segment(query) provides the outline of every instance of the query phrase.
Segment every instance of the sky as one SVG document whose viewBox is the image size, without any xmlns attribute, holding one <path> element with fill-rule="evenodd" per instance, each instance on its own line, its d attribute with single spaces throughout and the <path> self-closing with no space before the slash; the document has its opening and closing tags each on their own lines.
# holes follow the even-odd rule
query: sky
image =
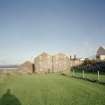
<svg viewBox="0 0 105 105">
<path fill-rule="evenodd" d="M 34 57 L 43 52 L 47 52 L 51 54 L 58 53 L 56 52 L 61 52 L 66 53 L 72 55 L 76 54 L 79 57 L 87 57 L 92 56 L 96 54 L 96 51 L 99 46 L 105 46 L 105 0 L 0 0 L 0 64 L 18 64 L 25 61 L 31 59 L 32 61 Z"/>
</svg>

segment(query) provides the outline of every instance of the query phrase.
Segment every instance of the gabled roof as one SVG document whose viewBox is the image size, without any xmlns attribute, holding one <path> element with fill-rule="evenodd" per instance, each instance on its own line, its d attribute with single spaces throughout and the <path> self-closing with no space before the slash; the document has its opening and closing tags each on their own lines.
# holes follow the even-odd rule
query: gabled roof
<svg viewBox="0 0 105 105">
<path fill-rule="evenodd" d="M 50 56 L 48 53 L 44 52 L 42 53 L 36 57 L 34 58 L 36 59 L 40 57 L 43 57 Z"/>
<path fill-rule="evenodd" d="M 105 50 L 102 46 L 98 48 L 100 49 L 97 50 L 97 55 L 105 55 Z"/>
<path fill-rule="evenodd" d="M 27 61 L 22 64 L 20 65 L 24 66 L 27 65 L 31 65 L 33 64 L 29 61 Z"/>
<path fill-rule="evenodd" d="M 43 56 L 48 56 L 49 54 L 45 52 L 44 51 L 43 53 L 39 55 Z"/>
<path fill-rule="evenodd" d="M 58 53 L 52 56 L 56 57 L 68 57 L 66 54 L 62 53 Z"/>
<path fill-rule="evenodd" d="M 67 56 L 63 53 L 57 53 L 56 56 Z"/>
</svg>

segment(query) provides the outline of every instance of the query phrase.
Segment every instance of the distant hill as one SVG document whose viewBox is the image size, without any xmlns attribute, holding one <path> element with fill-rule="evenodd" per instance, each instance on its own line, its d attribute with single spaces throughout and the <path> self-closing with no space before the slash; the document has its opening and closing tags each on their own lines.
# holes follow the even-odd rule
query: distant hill
<svg viewBox="0 0 105 105">
<path fill-rule="evenodd" d="M 17 65 L 0 65 L 0 68 L 17 68 L 19 66 Z"/>
</svg>

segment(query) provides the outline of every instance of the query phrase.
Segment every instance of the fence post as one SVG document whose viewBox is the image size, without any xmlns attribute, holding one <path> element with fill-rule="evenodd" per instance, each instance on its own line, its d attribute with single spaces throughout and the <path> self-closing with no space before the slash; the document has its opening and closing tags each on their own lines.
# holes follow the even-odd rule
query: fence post
<svg viewBox="0 0 105 105">
<path fill-rule="evenodd" d="M 84 71 L 83 69 L 82 73 L 83 79 L 84 77 Z"/>
<path fill-rule="evenodd" d="M 99 80 L 99 71 L 97 71 L 98 75 L 97 76 L 98 82 Z"/>
<path fill-rule="evenodd" d="M 73 76 L 75 76 L 75 71 L 73 69 Z"/>
</svg>

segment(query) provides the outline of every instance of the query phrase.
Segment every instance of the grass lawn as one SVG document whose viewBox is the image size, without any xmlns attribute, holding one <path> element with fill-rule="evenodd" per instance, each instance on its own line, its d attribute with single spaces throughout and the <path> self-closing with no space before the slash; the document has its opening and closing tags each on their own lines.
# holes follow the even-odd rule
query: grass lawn
<svg viewBox="0 0 105 105">
<path fill-rule="evenodd" d="M 5 98 L 4 101 L 4 105 L 101 105 L 105 105 L 105 86 L 99 84 L 93 83 L 86 81 L 72 78 L 63 76 L 58 74 L 50 74 L 44 75 L 45 74 L 41 75 L 11 75 L 13 76 L 7 75 L 9 76 L 4 75 L 0 75 L 0 102 L 3 103 L 3 98 Z M 12 99 L 11 97 L 15 97 L 16 98 L 13 98 L 18 100 L 20 104 L 13 104 L 8 98 Z M 10 89 L 10 93 L 6 91 L 9 89 Z M 9 103 L 11 102 L 11 104 Z M 10 95 L 11 94 L 13 95 Z"/>
<path fill-rule="evenodd" d="M 87 78 L 91 80 L 98 80 L 98 76 L 96 71 L 96 73 L 90 73 L 84 72 L 84 78 Z M 105 74 L 100 74 L 99 76 L 99 80 L 100 82 L 104 82 L 105 84 Z M 82 79 L 83 75 L 82 70 L 81 72 L 75 71 L 74 76 L 77 77 L 81 77 Z M 73 72 L 71 72 L 71 77 L 73 74 Z"/>
</svg>

